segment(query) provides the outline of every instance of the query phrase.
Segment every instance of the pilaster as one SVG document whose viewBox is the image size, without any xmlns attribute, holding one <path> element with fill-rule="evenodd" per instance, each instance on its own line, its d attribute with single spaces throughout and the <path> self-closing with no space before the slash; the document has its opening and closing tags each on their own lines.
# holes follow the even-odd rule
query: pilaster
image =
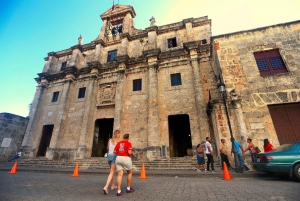
<svg viewBox="0 0 300 201">
<path fill-rule="evenodd" d="M 33 130 L 35 125 L 36 119 L 38 116 L 38 114 L 42 99 L 45 89 L 47 86 L 47 81 L 43 79 L 42 82 L 40 82 L 36 88 L 36 91 L 35 96 L 30 109 L 28 126 L 27 126 L 26 130 L 22 144 L 22 146 L 25 150 L 24 149 L 25 154 L 27 152 L 26 149 L 30 149 L 27 151 L 31 152 L 32 148 L 32 141 L 33 143 L 32 136 Z M 29 153 L 30 157 L 34 156 L 33 155 L 33 153 Z"/>
<path fill-rule="evenodd" d="M 91 104 L 93 96 L 94 90 L 95 81 L 97 77 L 95 76 L 94 76 L 90 78 L 89 84 L 87 90 L 88 92 L 86 96 L 85 105 L 85 109 L 81 127 L 79 142 L 78 150 L 77 150 L 75 158 L 80 159 L 87 158 L 90 153 L 89 151 L 92 149 L 92 143 L 90 142 L 88 142 L 88 138 L 87 136 L 93 135 L 93 130 L 90 129 L 90 125 L 94 125 L 90 123 L 92 118 L 91 116 L 93 107 L 95 106 Z"/>
<path fill-rule="evenodd" d="M 190 64 L 192 68 L 192 77 L 194 88 L 193 86 L 195 97 L 195 104 L 197 112 L 198 119 L 199 125 L 198 125 L 200 133 L 198 135 L 196 134 L 192 135 L 192 140 L 193 146 L 196 146 L 198 142 L 204 141 L 206 137 L 211 135 L 210 134 L 208 120 L 207 114 L 206 111 L 206 106 L 204 97 L 204 93 L 203 84 L 201 79 L 199 59 L 197 54 L 198 44 L 195 42 L 187 42 L 189 43 L 184 43 L 184 47 L 189 51 L 190 57 Z"/>
</svg>

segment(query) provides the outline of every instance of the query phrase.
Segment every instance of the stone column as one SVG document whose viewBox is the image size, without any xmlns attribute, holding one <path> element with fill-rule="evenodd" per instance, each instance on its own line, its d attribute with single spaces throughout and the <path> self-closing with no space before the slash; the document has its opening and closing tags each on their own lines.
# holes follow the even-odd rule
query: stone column
<svg viewBox="0 0 300 201">
<path fill-rule="evenodd" d="M 36 88 L 36 92 L 30 110 L 29 116 L 29 120 L 24 137 L 22 144 L 22 146 L 24 149 L 24 153 L 25 155 L 28 149 L 29 155 L 31 157 L 33 157 L 32 142 L 33 142 L 32 137 L 33 128 L 34 128 L 37 116 L 38 116 L 38 108 L 40 108 L 41 103 L 42 99 L 45 89 L 47 86 L 47 82 L 46 80 L 42 80 L 42 82 L 40 82 Z"/>
<path fill-rule="evenodd" d="M 84 115 L 83 116 L 81 129 L 79 143 L 78 150 L 77 150 L 75 158 L 80 159 L 86 158 L 90 152 L 89 152 L 92 148 L 92 143 L 89 144 L 87 138 L 90 134 L 89 132 L 91 132 L 90 127 L 91 123 L 93 126 L 93 122 L 90 122 L 92 118 L 91 116 L 93 108 L 91 107 L 95 107 L 95 105 L 91 105 L 94 91 L 94 87 L 95 81 L 97 77 L 96 76 L 92 76 L 90 79 L 90 81 L 87 89 L 88 93 L 86 94 L 85 107 Z"/>
<path fill-rule="evenodd" d="M 232 103 L 234 107 L 235 114 L 237 123 L 238 132 L 242 140 L 242 145 L 243 147 L 247 147 L 248 146 L 247 141 L 247 135 L 248 135 L 246 126 L 244 118 L 243 113 L 241 106 L 241 100 L 236 93 L 231 93 L 230 96 L 231 94 Z"/>
<path fill-rule="evenodd" d="M 185 48 L 189 51 L 190 55 L 190 62 L 192 69 L 192 74 L 193 86 L 195 97 L 196 114 L 197 114 L 199 123 L 197 127 L 199 128 L 200 134 L 192 134 L 192 144 L 194 148 L 199 142 L 204 141 L 207 136 L 210 136 L 209 126 L 208 122 L 208 118 L 206 112 L 206 106 L 204 98 L 203 82 L 202 84 L 201 78 L 199 66 L 200 66 L 198 61 L 199 59 L 197 53 L 198 44 L 195 42 L 189 42 L 184 44 Z"/>
</svg>

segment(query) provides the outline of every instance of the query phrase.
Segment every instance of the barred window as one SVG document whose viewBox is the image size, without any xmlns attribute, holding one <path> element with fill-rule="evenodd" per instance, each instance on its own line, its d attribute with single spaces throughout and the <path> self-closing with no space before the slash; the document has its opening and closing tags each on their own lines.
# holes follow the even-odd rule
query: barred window
<svg viewBox="0 0 300 201">
<path fill-rule="evenodd" d="M 278 49 L 274 49 L 272 50 L 258 52 L 254 52 L 254 56 L 256 60 L 257 65 L 260 72 L 261 76 L 267 76 L 282 73 L 288 72 L 280 54 Z"/>
</svg>

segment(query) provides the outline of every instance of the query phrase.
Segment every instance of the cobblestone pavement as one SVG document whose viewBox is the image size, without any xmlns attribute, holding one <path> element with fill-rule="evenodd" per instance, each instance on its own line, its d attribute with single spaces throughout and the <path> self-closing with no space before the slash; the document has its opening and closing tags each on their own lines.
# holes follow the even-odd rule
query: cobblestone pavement
<svg viewBox="0 0 300 201">
<path fill-rule="evenodd" d="M 300 194 L 300 183 L 294 180 L 280 180 L 275 177 L 263 178 L 235 178 L 231 181 L 224 181 L 218 177 L 211 176 L 211 178 L 183 177 L 164 177 L 152 176 L 145 180 L 139 180 L 137 176 L 133 177 L 132 187 L 135 191 L 134 193 L 126 194 L 119 197 L 116 196 L 116 190 L 110 191 L 108 195 L 104 195 L 102 189 L 105 184 L 107 176 L 103 175 L 80 175 L 80 177 L 72 177 L 68 174 L 46 173 L 20 172 L 14 175 L 9 174 L 1 170 L 0 175 L 0 200 L 3 201 L 42 200 L 53 201 L 57 200 L 62 201 L 114 200 L 128 200 L 132 201 L 137 200 L 159 200 L 186 201 L 203 200 L 207 201 L 216 200 L 239 200 L 243 201 L 262 200 L 281 200 L 279 201 L 288 200 L 292 201 L 299 200 Z M 122 189 L 125 191 L 126 183 L 126 174 L 124 174 Z"/>
</svg>

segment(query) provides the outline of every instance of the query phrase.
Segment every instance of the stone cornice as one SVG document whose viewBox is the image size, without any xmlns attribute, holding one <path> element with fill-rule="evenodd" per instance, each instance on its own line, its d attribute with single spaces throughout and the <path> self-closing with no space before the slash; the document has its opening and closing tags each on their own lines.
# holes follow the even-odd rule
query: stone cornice
<svg viewBox="0 0 300 201">
<path fill-rule="evenodd" d="M 129 61 L 129 56 L 127 55 L 122 55 L 120 56 L 116 56 L 115 59 L 118 63 L 123 63 L 121 62 L 127 63 L 128 59 Z"/>
<path fill-rule="evenodd" d="M 63 72 L 66 74 L 71 74 L 75 76 L 79 75 L 78 74 L 78 70 L 76 66 L 72 66 L 65 68 Z"/>
<path fill-rule="evenodd" d="M 95 45 L 99 44 L 104 47 L 106 47 L 106 46 L 105 42 L 101 39 L 98 40 L 93 41 L 93 42 Z"/>
<path fill-rule="evenodd" d="M 160 56 L 160 59 L 163 59 L 175 57 L 184 56 L 186 54 L 183 48 L 179 49 L 177 49 L 168 51 L 162 52 Z"/>
<path fill-rule="evenodd" d="M 143 55 L 146 57 L 158 56 L 161 52 L 161 49 L 159 48 L 155 48 L 157 49 L 153 49 L 142 51 Z"/>
<path fill-rule="evenodd" d="M 63 72 L 62 72 L 55 74 L 51 74 L 44 72 L 46 73 L 40 73 L 38 74 L 39 78 L 35 78 L 35 79 L 38 83 L 39 80 L 39 83 L 42 79 L 46 79 L 47 81 L 51 81 L 60 79 L 65 78 L 66 74 Z"/>
<path fill-rule="evenodd" d="M 182 20 L 185 26 L 186 26 L 187 23 L 192 23 L 194 18 L 188 18 L 183 20 Z"/>
<path fill-rule="evenodd" d="M 108 62 L 104 64 L 103 65 L 101 68 L 101 72 L 102 72 L 109 69 L 118 68 L 119 64 L 118 66 L 118 63 L 115 61 L 111 62 Z"/>
<path fill-rule="evenodd" d="M 56 52 L 49 52 L 48 55 L 48 57 L 53 56 L 57 58 L 59 57 Z"/>
<path fill-rule="evenodd" d="M 158 27 L 156 26 L 151 26 L 153 27 L 148 27 L 144 30 L 148 32 L 155 31 L 157 34 L 158 30 Z"/>
<path fill-rule="evenodd" d="M 101 64 L 99 61 L 91 61 L 93 62 L 89 62 L 87 63 L 88 67 L 92 69 L 93 68 L 95 68 L 100 69 L 102 65 Z"/>
<path fill-rule="evenodd" d="M 82 53 L 83 51 L 83 49 L 81 45 L 74 45 L 76 46 L 72 46 L 71 48 L 72 50 L 79 49 Z"/>
<path fill-rule="evenodd" d="M 89 67 L 83 67 L 85 68 L 81 68 L 79 71 L 79 74 L 82 75 L 83 74 L 87 74 L 91 72 L 91 68 Z"/>
<path fill-rule="evenodd" d="M 194 49 L 198 49 L 199 44 L 200 43 L 196 41 L 193 41 L 189 42 L 183 43 L 184 48 L 188 51 L 190 52 L 190 50 Z"/>
</svg>

